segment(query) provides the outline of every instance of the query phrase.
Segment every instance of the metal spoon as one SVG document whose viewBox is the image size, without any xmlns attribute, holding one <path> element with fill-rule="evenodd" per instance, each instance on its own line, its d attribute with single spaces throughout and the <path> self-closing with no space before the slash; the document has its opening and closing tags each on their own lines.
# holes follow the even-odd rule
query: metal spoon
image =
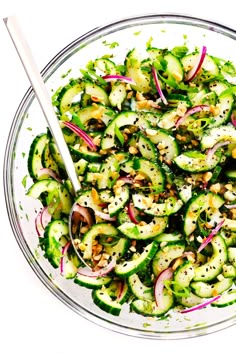
<svg viewBox="0 0 236 354">
<path fill-rule="evenodd" d="M 81 188 L 81 187 L 71 156 L 63 135 L 59 122 L 52 105 L 50 97 L 41 75 L 37 67 L 29 47 L 18 23 L 16 16 L 10 16 L 3 19 L 4 22 L 14 45 L 33 88 L 49 127 L 52 135 L 56 143 L 62 158 L 69 178 L 72 184 L 72 185 L 76 195 Z M 90 268 L 90 265 L 85 261 L 74 243 L 74 234 L 72 231 L 72 223 L 73 211 L 75 203 L 72 207 L 69 217 L 69 235 L 75 251 L 79 258 L 86 266 Z M 76 231 L 76 237 L 78 238 L 80 227 L 80 222 Z M 88 208 L 89 212 L 93 212 L 91 208 Z"/>
</svg>

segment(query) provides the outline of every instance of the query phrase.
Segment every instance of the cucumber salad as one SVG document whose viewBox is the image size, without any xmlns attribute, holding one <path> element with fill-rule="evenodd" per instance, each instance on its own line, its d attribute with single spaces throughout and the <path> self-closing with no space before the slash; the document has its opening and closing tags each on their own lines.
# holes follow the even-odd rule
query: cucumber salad
<svg viewBox="0 0 236 354">
<path fill-rule="evenodd" d="M 28 156 L 28 170 L 33 182 L 26 196 L 41 200 L 42 206 L 35 219 L 35 226 L 39 239 L 39 245 L 45 257 L 62 276 L 80 286 L 91 289 L 91 296 L 95 304 L 103 310 L 118 317 L 124 306 L 129 306 L 130 311 L 145 316 L 162 316 L 172 310 L 185 313 L 201 309 L 206 306 L 223 307 L 236 303 L 236 114 L 235 85 L 236 69 L 231 62 L 211 55 L 205 46 L 191 51 L 185 46 L 170 48 L 153 48 L 150 41 L 143 56 L 134 48 L 127 52 L 122 62 L 116 63 L 116 56 L 108 55 L 92 60 L 78 72 L 78 78 L 72 79 L 54 93 L 52 100 L 82 188 L 76 196 L 68 178 L 58 149 L 48 129 L 33 139 Z M 72 227 L 76 235 L 73 246 L 69 236 L 69 220 L 72 214 Z M 75 252 L 75 248 L 92 267 L 85 267 Z"/>
</svg>

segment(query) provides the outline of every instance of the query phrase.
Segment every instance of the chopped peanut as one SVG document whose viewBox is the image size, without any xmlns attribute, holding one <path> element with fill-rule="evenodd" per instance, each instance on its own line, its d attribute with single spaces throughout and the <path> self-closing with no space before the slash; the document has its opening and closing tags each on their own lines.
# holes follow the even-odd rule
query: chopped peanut
<svg viewBox="0 0 236 354">
<path fill-rule="evenodd" d="M 135 147 L 134 146 L 130 146 L 129 148 L 129 152 L 134 155 L 138 153 L 138 149 Z"/>
<path fill-rule="evenodd" d="M 150 136 L 155 136 L 157 132 L 155 131 L 157 130 L 151 129 L 146 129 L 146 134 Z"/>
<path fill-rule="evenodd" d="M 217 194 L 218 193 L 220 192 L 221 188 L 221 187 L 220 183 L 217 183 L 210 186 L 210 191 Z"/>
<path fill-rule="evenodd" d="M 232 156 L 235 160 L 236 158 L 236 148 L 234 148 L 231 153 Z"/>
<path fill-rule="evenodd" d="M 140 173 L 136 175 L 134 179 L 137 181 L 140 181 L 145 179 L 145 177 Z"/>
<path fill-rule="evenodd" d="M 208 182 L 212 177 L 212 172 L 205 172 L 203 175 L 203 180 L 204 182 Z"/>
</svg>

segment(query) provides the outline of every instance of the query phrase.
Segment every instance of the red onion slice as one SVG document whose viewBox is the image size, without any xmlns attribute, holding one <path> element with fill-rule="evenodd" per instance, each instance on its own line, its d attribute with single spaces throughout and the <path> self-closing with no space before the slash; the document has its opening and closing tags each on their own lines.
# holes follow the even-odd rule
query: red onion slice
<svg viewBox="0 0 236 354">
<path fill-rule="evenodd" d="M 183 314 L 184 314 L 195 311 L 196 310 L 198 310 L 216 301 L 220 299 L 221 295 L 218 295 L 198 305 L 194 306 L 190 308 L 185 309 L 181 311 L 179 312 Z"/>
<path fill-rule="evenodd" d="M 42 237 L 44 233 L 44 229 L 42 225 L 41 220 L 42 210 L 40 210 L 35 219 L 35 226 L 37 234 L 40 237 Z"/>
<path fill-rule="evenodd" d="M 114 217 L 116 216 L 112 217 L 110 215 L 100 211 L 96 210 L 94 210 L 95 215 L 96 215 L 101 218 L 108 221 L 116 221 L 116 217 Z"/>
<path fill-rule="evenodd" d="M 211 158 L 219 148 L 227 145 L 230 144 L 230 141 L 223 141 L 225 142 L 220 142 L 216 144 L 210 149 L 208 150 L 207 154 L 207 158 Z"/>
<path fill-rule="evenodd" d="M 41 168 L 38 172 L 38 177 L 41 177 L 43 175 L 48 175 L 56 180 L 60 183 L 62 183 L 62 181 L 60 177 L 52 170 L 49 168 Z"/>
<path fill-rule="evenodd" d="M 225 204 L 224 207 L 226 207 L 228 209 L 232 209 L 236 208 L 236 204 Z"/>
<path fill-rule="evenodd" d="M 234 127 L 236 127 L 236 117 L 234 113 L 232 113 L 231 116 L 231 121 Z"/>
<path fill-rule="evenodd" d="M 135 213 L 135 209 L 132 203 L 129 203 L 128 206 L 128 215 L 131 221 L 135 224 L 139 224 L 139 222 L 136 217 Z"/>
<path fill-rule="evenodd" d="M 113 81 L 119 81 L 129 84 L 135 85 L 135 81 L 131 78 L 126 76 L 118 75 L 104 75 L 106 76 L 102 76 L 102 80 L 103 79 L 108 82 Z"/>
<path fill-rule="evenodd" d="M 45 228 L 51 220 L 52 219 L 52 215 L 49 213 L 48 208 L 49 207 L 45 207 L 42 211 L 41 216 L 41 224 L 44 230 Z"/>
<path fill-rule="evenodd" d="M 162 101 L 165 105 L 168 105 L 168 103 L 165 96 L 164 95 L 160 86 L 160 85 L 158 77 L 156 70 L 154 66 L 152 66 L 152 72 L 154 81 L 158 92 Z"/>
<path fill-rule="evenodd" d="M 73 207 L 73 213 L 75 212 L 80 214 L 83 217 L 85 221 L 88 225 L 90 228 L 93 224 L 93 219 L 87 208 L 80 205 L 76 203 Z"/>
<path fill-rule="evenodd" d="M 197 251 L 198 253 L 202 251 L 207 245 L 207 244 L 211 242 L 212 238 L 215 236 L 222 226 L 225 220 L 222 220 L 211 232 L 208 236 L 200 246 Z"/>
<path fill-rule="evenodd" d="M 206 110 L 204 111 L 208 111 L 210 110 L 210 106 L 206 105 L 199 105 L 195 106 L 189 109 L 183 116 L 178 119 L 175 125 L 176 125 L 176 129 L 177 128 L 184 122 L 187 117 L 201 111 Z"/>
<path fill-rule="evenodd" d="M 62 249 L 62 255 L 60 259 L 60 272 L 63 276 L 64 275 L 65 263 L 65 256 L 71 244 L 71 243 L 69 240 L 64 247 Z"/>
<path fill-rule="evenodd" d="M 116 259 L 113 257 L 110 263 L 105 267 L 97 271 L 93 271 L 93 270 L 87 267 L 83 268 L 79 268 L 78 271 L 79 274 L 89 277 L 101 277 L 106 275 L 111 272 L 114 268 L 116 264 Z"/>
<path fill-rule="evenodd" d="M 162 309 L 164 308 L 163 299 L 164 281 L 172 279 L 174 270 L 170 267 L 161 272 L 158 276 L 155 283 L 154 288 L 154 293 L 155 301 L 157 305 L 160 309 Z"/>
<path fill-rule="evenodd" d="M 201 68 L 202 65 L 206 55 L 207 50 L 206 46 L 203 46 L 200 55 L 199 53 L 199 58 L 197 62 L 196 62 L 194 66 L 187 74 L 185 78 L 185 81 L 188 82 L 194 79 L 194 78 L 198 73 Z"/>
<path fill-rule="evenodd" d="M 90 136 L 87 134 L 81 129 L 76 125 L 73 123 L 64 121 L 63 124 L 71 130 L 81 138 L 82 138 L 87 145 L 92 149 L 90 150 L 96 151 L 97 148 Z"/>
</svg>

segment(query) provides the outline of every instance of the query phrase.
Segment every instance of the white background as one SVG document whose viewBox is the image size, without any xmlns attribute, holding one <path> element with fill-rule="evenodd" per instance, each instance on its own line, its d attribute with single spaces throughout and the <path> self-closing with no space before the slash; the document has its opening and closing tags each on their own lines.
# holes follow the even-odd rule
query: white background
<svg viewBox="0 0 236 354">
<path fill-rule="evenodd" d="M 152 341 L 125 336 L 104 329 L 81 318 L 58 300 L 47 290 L 32 271 L 17 245 L 9 224 L 5 206 L 2 183 L 0 187 L 0 225 L 1 229 L 0 246 L 0 353 L 14 353 L 27 354 L 50 353 L 63 354 L 85 350 L 89 353 L 119 353 L 131 351 L 137 353 L 151 352 L 166 353 L 197 353 L 202 350 L 206 352 L 219 353 L 227 348 L 232 351 L 235 346 L 235 326 L 217 333 L 193 339 L 173 341 Z M 30 1 L 18 0 L 2 0 L 0 7 L 0 97 L 0 165 L 2 169 L 6 141 L 13 117 L 19 102 L 29 85 L 26 77 L 2 21 L 2 17 L 12 14 L 17 14 L 40 69 L 62 48 L 77 37 L 95 27 L 123 17 L 152 13 L 177 12 L 201 17 L 217 21 L 236 29 L 234 1 L 191 1 L 179 0 L 175 1 L 127 0 L 90 0 L 84 1 L 62 0 L 34 0 Z M 232 51 L 236 52 L 236 46 Z"/>
</svg>

